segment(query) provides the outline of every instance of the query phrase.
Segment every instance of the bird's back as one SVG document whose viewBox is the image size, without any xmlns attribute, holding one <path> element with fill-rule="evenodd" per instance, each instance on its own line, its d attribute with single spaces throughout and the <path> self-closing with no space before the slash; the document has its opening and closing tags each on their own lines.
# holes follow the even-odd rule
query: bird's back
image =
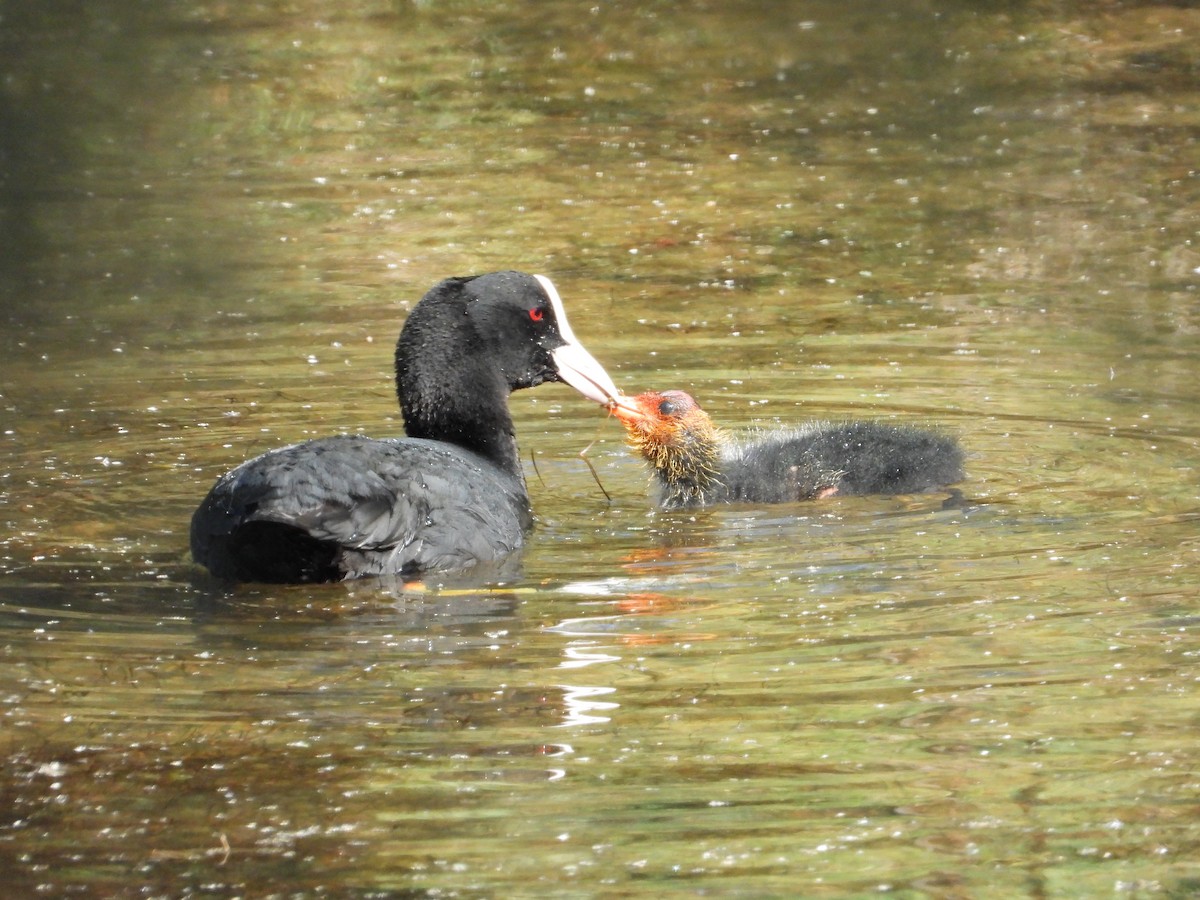
<svg viewBox="0 0 1200 900">
<path fill-rule="evenodd" d="M 446 443 L 417 439 L 374 440 L 356 435 L 316 439 L 269 452 L 237 467 L 219 480 L 192 517 L 191 542 L 193 557 L 220 578 L 241 581 L 290 582 L 328 581 L 374 574 L 402 574 L 408 576 L 465 569 L 479 562 L 499 559 L 519 547 L 532 519 L 523 481 L 470 452 Z"/>
<path fill-rule="evenodd" d="M 855 421 L 843 423 L 814 422 L 800 428 L 767 433 L 729 445 L 722 468 L 729 500 L 753 502 L 786 502 L 836 494 L 913 494 L 957 482 L 963 478 L 963 453 L 955 439 L 931 430 L 871 421 Z"/>
</svg>

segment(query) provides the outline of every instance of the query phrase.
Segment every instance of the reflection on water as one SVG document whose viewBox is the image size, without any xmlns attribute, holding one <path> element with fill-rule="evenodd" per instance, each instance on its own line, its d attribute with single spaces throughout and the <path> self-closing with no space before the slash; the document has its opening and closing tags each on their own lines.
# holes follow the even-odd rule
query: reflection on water
<svg viewBox="0 0 1200 900">
<path fill-rule="evenodd" d="M 833 2 L 529 4 L 456 1 L 325 5 L 43 4 L 0 8 L 0 290 L 3 296 L 0 534 L 0 744 L 5 756 L 0 858 L 13 895 L 659 895 L 850 896 L 1187 895 L 1195 891 L 1195 612 L 1198 499 L 1195 35 L 1200 14 L 1186 4 L 902 2 L 868 10 Z M 685 388 L 728 429 L 859 415 L 938 425 L 959 434 L 970 455 L 961 497 L 848 498 L 788 507 L 653 511 L 642 466 L 622 447 L 620 429 L 561 386 L 522 392 L 512 402 L 539 523 L 516 575 L 493 587 L 385 583 L 225 590 L 186 560 L 187 518 L 215 476 L 246 457 L 314 434 L 399 432 L 390 350 L 408 307 L 438 278 L 511 266 L 553 275 L 581 338 L 627 390 Z M 577 453 L 589 451 L 608 500 Z"/>
</svg>

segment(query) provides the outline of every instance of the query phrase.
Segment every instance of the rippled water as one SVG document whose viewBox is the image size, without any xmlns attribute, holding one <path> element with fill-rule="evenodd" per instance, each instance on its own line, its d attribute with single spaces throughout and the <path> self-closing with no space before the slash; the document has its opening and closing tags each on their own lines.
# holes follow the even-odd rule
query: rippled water
<svg viewBox="0 0 1200 900">
<path fill-rule="evenodd" d="M 13 895 L 177 896 L 1188 896 L 1197 889 L 1197 502 L 1200 276 L 1196 11 L 1183 4 L 910 2 L 860 6 L 814 3 L 448 3 L 68 5 L 0 10 L 0 263 L 4 472 L 0 485 L 0 744 L 5 756 L 0 856 Z M 439 278 L 512 266 L 555 278 L 577 333 L 626 390 L 686 388 L 730 429 L 861 415 L 934 425 L 959 434 L 970 456 L 961 495 L 842 499 L 792 506 L 656 513 L 616 424 L 561 385 L 520 393 L 512 401 L 539 523 L 512 584 L 406 591 L 388 583 L 224 590 L 190 566 L 186 553 L 188 516 L 216 476 L 254 453 L 314 434 L 399 432 L 389 355 L 407 308 Z M 577 455 L 586 447 L 610 501 Z"/>
</svg>

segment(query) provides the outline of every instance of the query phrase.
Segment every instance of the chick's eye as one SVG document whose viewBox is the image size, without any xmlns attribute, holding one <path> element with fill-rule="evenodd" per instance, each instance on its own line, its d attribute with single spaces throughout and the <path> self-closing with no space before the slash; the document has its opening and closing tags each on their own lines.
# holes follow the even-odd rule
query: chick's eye
<svg viewBox="0 0 1200 900">
<path fill-rule="evenodd" d="M 534 322 L 539 322 L 543 321 L 545 314 L 545 310 L 540 307 L 533 307 L 528 310 L 529 318 Z"/>
<path fill-rule="evenodd" d="M 659 414 L 665 417 L 669 417 L 674 416 L 677 411 L 675 403 L 670 400 L 662 400 L 658 406 L 658 410 Z"/>
</svg>

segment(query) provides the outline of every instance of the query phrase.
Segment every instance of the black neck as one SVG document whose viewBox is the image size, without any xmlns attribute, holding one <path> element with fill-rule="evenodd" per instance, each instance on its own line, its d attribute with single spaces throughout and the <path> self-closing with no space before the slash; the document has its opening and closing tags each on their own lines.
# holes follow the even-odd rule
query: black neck
<svg viewBox="0 0 1200 900">
<path fill-rule="evenodd" d="M 501 371 L 489 359 L 463 311 L 457 291 L 447 290 L 429 294 L 413 311 L 400 334 L 395 357 L 397 391 L 407 435 L 454 444 L 478 454 L 524 482 L 513 424 L 507 405 L 510 390 Z"/>
</svg>

